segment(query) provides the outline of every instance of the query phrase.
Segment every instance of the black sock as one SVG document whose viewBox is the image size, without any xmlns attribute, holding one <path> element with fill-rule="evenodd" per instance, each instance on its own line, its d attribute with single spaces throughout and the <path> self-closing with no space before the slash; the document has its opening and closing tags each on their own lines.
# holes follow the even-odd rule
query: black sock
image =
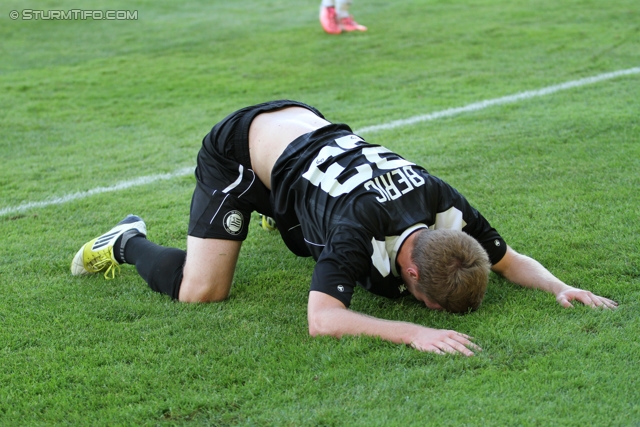
<svg viewBox="0 0 640 427">
<path fill-rule="evenodd" d="M 183 275 L 183 269 L 186 257 L 186 252 L 180 249 L 164 247 L 151 242 L 141 235 L 137 235 L 129 238 L 126 242 L 124 249 L 124 262 L 135 265 L 137 270 L 140 275 L 148 284 L 152 290 L 165 294 L 176 300 L 178 299 L 180 287 Z M 114 245 L 114 255 L 119 247 L 120 241 Z"/>
<path fill-rule="evenodd" d="M 128 263 L 125 258 L 124 253 L 124 249 L 129 239 L 138 236 L 145 237 L 143 234 L 134 229 L 125 232 L 114 242 L 113 251 L 114 257 L 119 264 Z"/>
</svg>

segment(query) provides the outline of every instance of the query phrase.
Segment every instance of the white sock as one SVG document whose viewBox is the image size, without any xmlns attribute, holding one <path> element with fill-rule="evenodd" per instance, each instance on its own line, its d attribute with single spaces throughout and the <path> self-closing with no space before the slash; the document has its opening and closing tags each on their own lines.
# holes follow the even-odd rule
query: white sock
<svg viewBox="0 0 640 427">
<path fill-rule="evenodd" d="M 334 2 L 335 4 L 334 0 L 322 0 L 321 5 L 321 7 L 333 7 L 335 6 Z"/>
<path fill-rule="evenodd" d="M 351 0 L 335 0 L 336 4 L 336 9 L 337 19 L 341 19 L 345 18 L 349 16 L 349 9 L 351 4 Z"/>
</svg>

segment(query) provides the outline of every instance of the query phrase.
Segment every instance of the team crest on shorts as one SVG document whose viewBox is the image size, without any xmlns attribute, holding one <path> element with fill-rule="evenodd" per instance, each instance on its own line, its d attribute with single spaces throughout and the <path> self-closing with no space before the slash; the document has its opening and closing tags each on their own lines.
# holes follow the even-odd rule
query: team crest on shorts
<svg viewBox="0 0 640 427">
<path fill-rule="evenodd" d="M 244 219 L 241 213 L 237 210 L 233 210 L 228 212 L 225 216 L 223 220 L 223 224 L 225 229 L 228 233 L 232 235 L 236 235 L 240 233 L 243 227 Z"/>
</svg>

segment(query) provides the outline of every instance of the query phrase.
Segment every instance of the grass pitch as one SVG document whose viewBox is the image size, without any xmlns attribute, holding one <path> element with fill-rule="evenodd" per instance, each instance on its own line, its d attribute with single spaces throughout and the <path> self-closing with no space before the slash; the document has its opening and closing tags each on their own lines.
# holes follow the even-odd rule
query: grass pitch
<svg viewBox="0 0 640 427">
<path fill-rule="evenodd" d="M 466 317 L 428 311 L 410 298 L 392 301 L 357 291 L 352 308 L 371 315 L 461 331 L 475 337 L 485 351 L 472 358 L 432 355 L 367 337 L 311 338 L 307 335 L 306 300 L 313 262 L 290 255 L 275 233 L 262 232 L 254 223 L 243 248 L 230 298 L 221 304 L 183 305 L 150 291 L 129 265 L 113 282 L 100 277 L 73 278 L 68 265 L 79 246 L 132 212 L 145 218 L 153 241 L 183 248 L 193 179 L 190 174 L 63 202 L 64 196 L 194 166 L 200 140 L 215 123 L 236 108 L 275 98 L 298 99 L 318 107 L 331 121 L 343 121 L 358 129 L 640 65 L 640 19 L 636 0 L 589 1 L 355 1 L 352 10 L 368 33 L 326 36 L 318 26 L 316 2 L 238 0 L 233 2 L 91 2 L 91 10 L 137 10 L 137 20 L 10 20 L 9 11 L 26 9 L 24 2 L 5 1 L 0 4 L 0 152 L 3 162 L 0 171 L 0 280 L 0 425 L 637 425 L 640 421 L 640 233 L 637 223 L 640 216 L 640 76 L 636 74 L 503 106 L 363 135 L 408 157 L 460 189 L 514 248 L 539 260 L 564 281 L 619 301 L 619 310 L 562 309 L 550 295 L 513 286 L 493 275 L 481 310 Z M 76 10 L 79 4 L 63 1 L 28 6 L 42 10 Z M 42 201 L 53 201 L 46 207 L 18 208 Z"/>
</svg>

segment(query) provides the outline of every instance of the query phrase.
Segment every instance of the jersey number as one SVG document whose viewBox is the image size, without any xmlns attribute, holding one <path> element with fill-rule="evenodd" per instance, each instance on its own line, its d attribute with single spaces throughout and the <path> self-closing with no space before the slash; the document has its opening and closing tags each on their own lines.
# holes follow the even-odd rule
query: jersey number
<svg viewBox="0 0 640 427">
<path fill-rule="evenodd" d="M 380 146 L 371 146 L 355 135 L 348 135 L 335 140 L 336 145 L 325 146 L 320 151 L 309 168 L 303 175 L 311 184 L 320 188 L 331 196 L 334 197 L 346 194 L 373 177 L 373 164 L 379 170 L 390 170 L 415 164 L 398 157 L 388 149 Z M 330 159 L 361 146 L 362 164 L 355 167 L 355 171 L 349 171 L 349 177 L 341 183 L 338 179 L 344 172 L 346 168 L 335 161 L 324 172 L 319 168 Z M 381 157 L 386 153 L 391 153 L 394 158 Z"/>
</svg>

